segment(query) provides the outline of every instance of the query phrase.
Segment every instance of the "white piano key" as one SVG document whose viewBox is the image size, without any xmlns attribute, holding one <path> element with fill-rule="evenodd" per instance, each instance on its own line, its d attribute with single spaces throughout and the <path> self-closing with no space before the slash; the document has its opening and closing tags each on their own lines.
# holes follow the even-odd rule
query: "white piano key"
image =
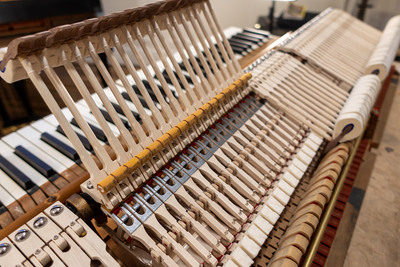
<svg viewBox="0 0 400 267">
<path fill-rule="evenodd" d="M 16 131 L 19 134 L 34 145 L 36 146 L 36 148 L 41 150 L 45 153 L 50 157 L 53 158 L 67 168 L 69 168 L 75 165 L 76 163 L 67 157 L 45 142 L 40 139 L 41 135 L 41 132 L 40 132 L 36 129 L 30 126 L 27 126 L 23 128 Z"/>
<path fill-rule="evenodd" d="M 31 124 L 32 128 L 33 127 L 42 133 L 44 133 L 46 132 L 62 142 L 72 148 L 74 148 L 74 147 L 67 137 L 56 131 L 56 126 L 44 120 L 40 120 Z M 53 115 L 48 115 L 51 116 Z"/>
<path fill-rule="evenodd" d="M 0 202 L 6 207 L 15 201 L 15 199 L 11 196 L 9 192 L 7 191 L 0 185 Z M 1 180 L 0 183 L 1 185 Z"/>
<path fill-rule="evenodd" d="M 42 175 L 16 155 L 13 153 L 13 149 L 5 143 L 2 141 L 0 141 L 0 154 L 10 162 L 17 168 L 34 182 L 39 187 L 47 182 L 49 181 Z"/>
<path fill-rule="evenodd" d="M 60 174 L 66 170 L 67 168 L 59 162 L 44 152 L 39 149 L 23 137 L 21 136 L 17 133 L 12 133 L 2 138 L 2 140 L 12 147 L 14 148 L 20 145 L 22 146 L 37 157 L 54 169 L 56 172 Z"/>
<path fill-rule="evenodd" d="M 26 191 L 21 188 L 16 182 L 5 173 L 1 170 L 0 171 L 0 185 L 16 200 L 20 198 L 26 194 Z"/>
</svg>

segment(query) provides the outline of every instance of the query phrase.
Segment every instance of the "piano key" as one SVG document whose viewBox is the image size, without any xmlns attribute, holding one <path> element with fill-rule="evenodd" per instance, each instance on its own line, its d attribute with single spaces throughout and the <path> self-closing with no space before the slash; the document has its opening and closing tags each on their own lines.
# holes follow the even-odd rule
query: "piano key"
<svg viewBox="0 0 400 267">
<path fill-rule="evenodd" d="M 46 132 L 44 133 L 42 133 L 41 138 L 42 140 L 53 147 L 72 160 L 78 160 L 79 158 L 79 156 L 75 149 L 72 148 L 61 141 L 55 137 L 50 134 Z"/>
<path fill-rule="evenodd" d="M 17 200 L 12 196 L 0 185 L 0 201 L 3 206 L 7 206 Z"/>
<path fill-rule="evenodd" d="M 104 142 L 107 142 L 107 138 L 104 133 L 101 129 L 101 128 L 95 126 L 90 122 L 86 120 L 86 121 L 93 132 L 98 139 Z M 79 128 L 81 128 L 75 119 L 74 117 L 70 122 L 73 125 Z"/>
<path fill-rule="evenodd" d="M 34 150 L 35 154 L 43 152 L 46 155 L 40 155 L 40 158 L 44 159 L 47 163 L 51 165 L 57 172 L 62 172 L 62 170 L 70 168 L 76 164 L 75 162 L 64 155 L 42 140 L 41 141 L 41 137 L 42 133 L 30 126 L 27 126 L 16 131 L 18 134 L 26 140 L 19 140 L 20 144 L 25 144 L 25 146 L 29 146 L 28 143 L 32 144 L 32 150 Z M 52 162 L 52 158 L 55 162 Z M 57 165 L 61 164 L 62 166 Z"/>
<path fill-rule="evenodd" d="M 86 137 L 79 133 L 78 133 L 75 131 L 78 137 L 82 143 L 86 150 L 91 151 L 89 152 L 94 153 L 93 150 L 93 148 L 89 141 Z M 65 132 L 64 131 L 60 125 L 56 126 L 57 132 L 58 132 L 65 136 L 66 136 Z"/>
<path fill-rule="evenodd" d="M 27 194 L 27 192 L 9 176 L 4 172 L 5 171 L 0 170 L 0 184 L 5 190 L 9 192 L 12 197 L 16 200 L 17 200 L 23 197 L 23 196 Z"/>
<path fill-rule="evenodd" d="M 271 36 L 271 34 L 267 31 L 261 30 L 250 28 L 245 28 L 244 27 L 243 32 L 249 32 L 255 34 L 261 35 L 267 37 L 265 38 L 270 38 Z"/>
<path fill-rule="evenodd" d="M 66 171 L 68 168 L 63 165 L 59 162 L 45 153 L 23 137 L 17 133 L 12 133 L 2 138 L 2 140 L 15 149 L 14 153 L 17 155 L 43 175 L 51 181 L 59 188 L 62 188 L 69 183 L 63 178 L 64 174 L 71 180 L 77 178 L 77 174 Z"/>
<path fill-rule="evenodd" d="M 146 89 L 153 94 L 155 94 L 150 84 L 147 80 L 142 80 L 142 82 Z M 159 89 L 164 98 L 164 100 L 167 96 L 165 92 L 162 87 L 163 86 L 158 85 L 157 86 Z"/>
<path fill-rule="evenodd" d="M 121 119 L 129 122 L 122 109 L 119 105 L 117 101 L 112 94 L 112 92 L 108 89 L 104 89 L 104 91 L 118 115 Z M 103 104 L 99 97 L 95 94 L 93 94 L 92 97 L 98 107 L 102 108 L 100 109 L 104 108 Z M 140 123 L 141 121 L 140 115 L 138 113 L 135 108 L 135 112 L 132 112 L 132 113 L 137 121 Z M 132 108 L 131 104 L 134 106 L 133 103 L 131 103 L 126 102 L 128 108 L 132 110 Z"/>
<path fill-rule="evenodd" d="M 24 160 L 26 162 L 36 169 L 39 172 L 47 178 L 49 178 L 56 173 L 54 169 L 39 158 L 37 157 L 28 150 L 19 144 L 15 149 L 14 153 Z"/>
<path fill-rule="evenodd" d="M 138 98 L 143 107 L 149 109 L 149 107 L 146 101 L 142 97 L 138 96 Z M 122 95 L 124 99 L 131 102 L 132 104 L 133 102 L 128 93 L 126 92 L 122 92 Z"/>
<path fill-rule="evenodd" d="M 162 73 L 165 80 L 168 84 L 173 85 L 172 81 L 168 74 L 166 70 L 165 69 Z M 178 77 L 177 80 L 181 88 L 184 88 L 184 86 Z"/>
<path fill-rule="evenodd" d="M 111 117 L 107 111 L 101 108 L 99 109 L 103 116 L 104 116 L 105 120 L 109 122 L 114 124 L 114 123 Z M 122 118 L 121 119 L 121 120 L 125 127 L 129 130 L 131 129 L 131 127 L 128 121 Z"/>
<path fill-rule="evenodd" d="M 25 190 L 16 183 L 13 179 L 0 169 L 0 185 L 12 195 L 18 201 L 8 206 L 9 211 L 11 212 L 14 218 L 22 216 L 24 213 L 24 211 L 29 211 L 35 207 L 36 205 L 41 203 L 46 200 L 46 196 L 43 192 L 39 187 L 35 185 L 31 188 L 29 190 Z"/>
<path fill-rule="evenodd" d="M 4 228 L 6 226 L 23 215 L 28 211 L 36 206 L 34 202 L 27 193 L 20 188 L 15 182 L 4 173 L 0 169 L 0 222 L 0 226 Z M 15 189 L 19 193 L 13 193 L 11 190 Z M 8 216 L 2 215 L 4 212 L 8 212 Z M 17 196 L 18 198 L 14 197 Z"/>
<path fill-rule="evenodd" d="M 104 89 L 104 91 L 111 103 L 115 105 L 112 106 L 118 107 L 117 106 L 119 107 L 118 101 L 115 98 L 113 94 L 110 89 Z M 129 101 L 124 102 L 126 103 L 128 107 L 132 112 L 135 116 L 135 117 L 140 116 L 138 111 L 133 103 Z M 146 108 L 144 108 L 144 109 L 148 115 L 150 115 L 152 114 L 150 110 Z M 127 91 L 122 87 L 118 87 L 121 93 Z M 121 111 L 122 112 L 122 108 Z M 122 115 L 124 114 L 120 114 Z M 136 114 L 138 115 L 135 115 Z"/>
<path fill-rule="evenodd" d="M 188 74 L 184 74 L 184 76 L 189 84 L 193 85 L 194 83 L 192 79 Z M 173 71 L 177 79 L 180 81 L 180 79 L 178 73 L 175 71 Z M 182 88 L 183 90 L 185 89 L 183 88 Z"/>
<path fill-rule="evenodd" d="M 132 84 L 131 82 L 132 88 L 138 97 L 142 98 L 143 99 L 142 93 L 140 91 L 138 87 L 134 82 L 132 78 Z M 158 100 L 156 96 L 152 90 L 149 90 L 148 93 L 150 97 L 153 101 L 158 103 Z M 125 93 L 129 96 L 129 95 L 126 91 L 122 91 Z M 129 99 L 125 99 L 130 101 L 132 102 L 130 98 Z M 127 80 L 130 81 L 130 79 Z M 147 106 L 147 103 L 146 104 Z"/>
<path fill-rule="evenodd" d="M 24 214 L 24 211 L 27 212 L 34 208 L 36 206 L 35 201 L 38 203 L 42 202 L 45 198 L 44 194 L 39 190 L 37 186 L 32 187 L 31 189 L 26 191 L 21 188 L 14 180 L 1 170 L 0 171 L 0 186 L 4 188 L 17 202 L 6 206 L 8 210 L 9 210 L 15 220 Z"/>
<path fill-rule="evenodd" d="M 119 114 L 125 116 L 125 114 L 121 107 L 117 104 L 113 102 L 111 102 L 111 103 L 113 107 L 116 111 Z M 141 124 L 142 124 L 142 121 L 140 115 L 137 113 L 132 112 L 136 120 Z"/>
<path fill-rule="evenodd" d="M 79 136 L 80 134 L 80 137 L 81 141 L 85 142 L 86 148 L 86 149 L 90 151 L 93 150 L 93 149 L 90 143 L 86 137 L 83 131 L 78 127 L 72 124 L 71 125 L 71 126 L 78 135 Z M 63 133 L 62 128 L 57 126 L 59 126 L 58 122 L 55 117 L 56 116 L 50 115 L 43 118 L 43 119 L 52 124 L 56 126 L 57 131 L 62 131 L 59 133 Z M 73 120 L 73 116 L 71 112 L 66 108 L 63 108 L 62 111 L 67 120 L 71 121 Z M 98 139 L 97 140 L 103 147 L 105 144 L 102 140 Z"/>
<path fill-rule="evenodd" d="M 12 164 L 6 158 L 1 155 L 0 156 L 0 169 L 1 169 L 11 177 L 15 181 L 25 190 L 28 190 L 34 186 L 35 186 L 35 183 L 28 177 Z"/>
<path fill-rule="evenodd" d="M 91 124 L 99 129 L 101 129 L 101 128 L 97 120 L 92 113 L 89 108 L 84 101 L 78 101 L 77 104 L 77 106 L 79 110 L 82 115 L 87 121 L 87 122 Z M 117 126 L 111 121 L 112 122 L 108 122 L 106 119 L 108 125 L 113 133 L 118 137 L 120 134 L 120 133 Z M 101 110 L 100 108 L 100 112 L 102 112 L 102 108 Z M 103 111 L 106 112 L 104 109 Z"/>
<path fill-rule="evenodd" d="M 244 49 L 240 47 L 234 46 L 236 45 L 231 45 L 232 51 L 237 54 L 239 54 L 243 56 L 245 56 L 249 53 L 247 53 L 247 49 Z"/>
<path fill-rule="evenodd" d="M 248 40 L 241 38 L 235 37 L 233 37 L 230 39 L 236 42 L 244 44 L 253 46 L 254 45 L 258 45 L 258 43 L 252 42 Z"/>
<path fill-rule="evenodd" d="M 72 152 L 76 153 L 77 159 L 74 161 L 78 164 L 85 170 L 87 170 L 86 169 L 80 160 L 78 155 L 69 139 L 63 135 L 56 131 L 56 126 L 44 120 L 40 120 L 31 124 L 32 127 L 39 131 L 43 135 L 45 132 L 45 135 L 51 139 L 52 141 L 56 141 L 56 145 L 62 145 L 63 148 L 68 148 L 69 146 L 69 149 L 63 150 L 58 151 L 62 153 L 65 152 Z M 101 162 L 94 155 L 89 152 L 88 152 L 94 160 L 98 166 L 101 166 Z M 53 147 L 57 150 L 57 146 Z M 66 155 L 66 156 L 70 153 L 64 155 Z"/>
<path fill-rule="evenodd" d="M 236 35 L 232 37 L 232 39 L 236 39 L 243 40 L 249 42 L 251 42 L 258 45 L 262 45 L 263 43 L 256 38 L 242 34 L 239 33 L 237 34 Z"/>
<path fill-rule="evenodd" d="M 32 187 L 32 183 L 43 189 L 44 192 L 49 196 L 57 192 L 59 190 L 51 182 L 29 165 L 13 153 L 13 149 L 1 140 L 0 143 L 0 154 L 7 162 L 13 162 L 7 165 L 9 170 L 7 174 L 11 175 L 21 181 L 20 182 L 16 181 L 25 189 L 28 189 Z"/>
<path fill-rule="evenodd" d="M 229 42 L 231 46 L 235 46 L 239 48 L 241 48 L 245 51 L 247 52 L 251 52 L 252 51 L 251 47 L 253 47 L 245 44 L 233 41 L 229 41 Z"/>
<path fill-rule="evenodd" d="M 252 45 L 247 43 L 239 42 L 236 40 L 229 40 L 230 45 L 234 45 L 249 49 L 250 52 L 258 48 L 260 47 L 257 45 L 252 44 L 254 45 Z"/>
<path fill-rule="evenodd" d="M 254 38 L 259 40 L 264 43 L 266 43 L 268 40 L 268 38 L 266 38 L 261 35 L 248 32 L 244 31 L 240 32 L 242 33 L 238 33 L 238 35 Z"/>
</svg>

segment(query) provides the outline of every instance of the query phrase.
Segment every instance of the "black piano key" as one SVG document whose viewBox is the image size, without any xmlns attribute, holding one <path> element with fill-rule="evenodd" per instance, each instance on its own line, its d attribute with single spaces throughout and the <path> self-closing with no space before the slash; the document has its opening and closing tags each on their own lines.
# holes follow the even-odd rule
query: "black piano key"
<svg viewBox="0 0 400 267">
<path fill-rule="evenodd" d="M 27 176 L 11 163 L 6 159 L 2 156 L 0 154 L 0 169 L 1 169 L 18 184 L 25 190 L 29 190 L 31 188 L 35 186 L 34 182 Z"/>
<path fill-rule="evenodd" d="M 163 74 L 164 78 L 166 81 L 168 83 L 173 86 L 172 80 L 171 79 L 166 70 L 164 70 L 162 74 Z M 182 82 L 175 72 L 175 76 L 181 88 L 184 89 L 184 86 Z M 178 95 L 175 93 L 177 92 L 171 91 L 175 97 L 176 98 L 178 98 Z"/>
<path fill-rule="evenodd" d="M 243 32 L 241 33 L 237 33 L 242 36 L 249 37 L 257 39 L 261 42 L 265 42 L 265 39 L 267 39 L 262 36 L 255 34 L 247 32 Z"/>
<path fill-rule="evenodd" d="M 234 50 L 242 51 L 243 52 L 247 52 L 248 50 L 248 48 L 246 48 L 239 46 L 235 44 L 231 44 L 231 47 L 234 48 L 236 49 Z"/>
<path fill-rule="evenodd" d="M 200 69 L 203 74 L 205 78 L 207 78 L 207 74 L 203 67 L 201 63 L 199 64 L 198 64 Z M 189 61 L 191 66 L 192 66 L 192 68 L 196 75 L 199 75 L 193 65 L 191 61 Z"/>
<path fill-rule="evenodd" d="M 202 70 L 205 74 L 206 73 L 205 70 L 205 69 L 202 63 L 198 57 L 195 57 L 196 60 L 199 66 Z"/>
<path fill-rule="evenodd" d="M 148 90 L 148 93 L 150 97 L 154 102 L 159 103 L 159 102 L 156 96 L 152 90 Z M 143 97 L 138 87 L 136 86 L 138 85 L 132 85 L 133 90 L 134 88 L 135 93 L 141 97 Z M 133 102 L 130 100 L 129 100 L 129 101 Z"/>
<path fill-rule="evenodd" d="M 107 138 L 104 133 L 101 129 L 95 126 L 88 122 L 87 123 L 95 135 L 98 139 L 104 142 L 107 142 Z M 73 118 L 70 123 L 75 126 L 79 128 L 81 128 L 75 119 L 76 118 Z"/>
<path fill-rule="evenodd" d="M 106 121 L 111 123 L 115 125 L 115 124 L 110 115 L 108 112 L 102 109 L 99 109 Z M 131 129 L 130 125 L 128 121 L 122 118 L 120 118 L 123 124 L 127 129 Z"/>
<path fill-rule="evenodd" d="M 210 53 L 212 57 L 212 58 L 216 64 L 217 68 L 220 69 L 219 65 L 218 65 L 214 56 L 210 50 Z M 210 65 L 210 64 L 207 57 L 206 53 L 203 51 L 202 52 L 202 53 L 208 64 Z M 210 69 L 213 71 L 212 67 L 210 66 Z"/>
<path fill-rule="evenodd" d="M 78 137 L 82 143 L 86 150 L 87 149 L 89 151 L 93 151 L 93 149 L 90 143 L 87 138 L 78 133 L 76 133 Z M 65 136 L 66 136 L 66 135 L 61 126 L 59 124 L 57 127 L 57 131 Z"/>
<path fill-rule="evenodd" d="M 182 70 L 187 71 L 187 69 L 183 62 L 179 63 L 178 64 L 181 69 Z"/>
<path fill-rule="evenodd" d="M 122 109 L 119 105 L 112 102 L 111 103 L 118 114 L 122 115 L 126 117 L 126 116 Z M 139 123 L 143 123 L 142 122 L 140 115 L 138 113 L 131 111 L 135 118 Z"/>
<path fill-rule="evenodd" d="M 138 98 L 143 107 L 148 108 L 146 109 L 150 109 L 147 103 L 143 98 L 138 96 Z M 133 102 L 130 97 L 128 93 L 126 92 L 122 92 L 122 95 L 124 99 L 133 103 Z"/>
<path fill-rule="evenodd" d="M 252 42 L 256 44 L 260 44 L 262 43 L 259 39 L 255 38 L 242 34 L 239 33 L 233 36 L 234 37 L 240 39 L 246 40 L 247 41 Z"/>
<path fill-rule="evenodd" d="M 231 40 L 241 43 L 253 46 L 254 45 L 258 45 L 258 42 L 253 42 L 240 38 L 234 36 L 229 39 Z"/>
<path fill-rule="evenodd" d="M 189 84 L 194 84 L 193 81 L 191 77 L 184 74 L 183 74 Z M 178 73 L 175 71 L 173 71 L 177 79 L 180 80 Z"/>
<path fill-rule="evenodd" d="M 79 158 L 79 156 L 76 150 L 67 145 L 53 136 L 45 132 L 41 134 L 41 140 L 45 142 L 63 154 L 67 157 L 74 161 L 78 160 Z"/>
<path fill-rule="evenodd" d="M 226 63 L 224 58 L 217 44 L 215 44 L 216 49 L 218 53 L 219 54 L 221 59 L 223 63 Z M 229 55 L 228 56 L 229 58 Z"/>
<path fill-rule="evenodd" d="M 250 28 L 246 28 L 242 30 L 244 31 L 242 32 L 248 32 L 261 35 L 267 38 L 271 38 L 270 32 L 262 30 L 254 29 Z"/>
<path fill-rule="evenodd" d="M 182 62 L 178 64 L 182 70 L 189 72 L 188 71 L 186 67 L 183 62 Z M 192 62 L 190 61 L 189 60 L 190 65 L 191 65 L 194 72 L 197 76 L 198 76 L 198 75 L 194 67 L 193 66 Z M 200 69 L 201 69 L 204 76 L 207 77 L 205 72 L 201 67 L 200 65 Z"/>
<path fill-rule="evenodd" d="M 241 43 L 238 42 L 233 40 L 229 40 L 229 42 L 231 46 L 234 45 L 240 47 L 244 49 L 251 49 L 252 47 L 252 45 Z"/>
<path fill-rule="evenodd" d="M 204 58 L 206 62 L 209 67 L 210 69 L 211 67 L 211 65 L 208 60 L 206 56 L 204 56 Z M 200 64 L 199 65 L 201 64 L 202 66 L 202 64 L 201 60 L 197 57 L 195 57 L 196 61 Z"/>
<path fill-rule="evenodd" d="M 231 47 L 234 53 L 236 54 L 240 54 L 244 56 L 247 55 L 247 51 L 239 47 L 237 47 L 233 45 L 231 45 Z"/>
<path fill-rule="evenodd" d="M 152 89 L 151 85 L 150 84 L 147 80 L 142 80 L 143 83 L 147 90 L 148 90 L 154 94 L 155 94 Z M 164 98 L 167 96 L 164 90 L 161 86 L 156 84 Z M 156 78 L 157 80 L 157 77 Z"/>
<path fill-rule="evenodd" d="M 30 165 L 44 176 L 48 178 L 55 174 L 56 172 L 54 169 L 39 158 L 23 147 L 24 146 L 18 145 L 15 149 L 14 153 L 17 155 Z"/>
</svg>

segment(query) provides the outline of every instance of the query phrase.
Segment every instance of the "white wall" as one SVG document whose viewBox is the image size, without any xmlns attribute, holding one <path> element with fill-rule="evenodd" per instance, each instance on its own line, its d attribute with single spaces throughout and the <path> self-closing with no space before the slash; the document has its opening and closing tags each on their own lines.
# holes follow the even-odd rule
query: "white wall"
<svg viewBox="0 0 400 267">
<path fill-rule="evenodd" d="M 272 2 L 267 0 L 211 0 L 212 5 L 223 28 L 231 26 L 246 27 L 252 27 L 256 23 L 259 16 L 265 16 L 269 14 L 269 8 Z M 400 13 L 400 0 L 368 0 L 374 5 L 373 9 L 367 11 L 365 21 L 377 28 L 382 29 L 389 18 Z M 144 5 L 156 1 L 154 0 L 101 0 L 102 6 L 105 14 L 123 10 Z M 316 12 L 320 12 L 329 7 L 344 9 L 346 0 L 299 0 L 295 3 L 307 5 L 307 11 Z M 279 16 L 288 2 L 276 2 L 275 17 Z M 351 13 L 355 11 L 354 7 L 356 2 L 362 0 L 348 0 L 347 11 Z"/>
<path fill-rule="evenodd" d="M 218 18 L 223 28 L 230 26 L 230 25 L 242 27 L 249 27 L 254 26 L 259 16 L 267 16 L 269 13 L 269 9 L 273 2 L 266 0 L 211 0 L 213 6 L 218 16 Z M 344 0 L 300 0 L 295 3 L 306 5 L 308 11 L 319 13 L 328 7 L 343 8 L 344 4 Z M 279 16 L 287 5 L 287 2 L 276 2 L 275 9 L 275 17 Z"/>
</svg>

